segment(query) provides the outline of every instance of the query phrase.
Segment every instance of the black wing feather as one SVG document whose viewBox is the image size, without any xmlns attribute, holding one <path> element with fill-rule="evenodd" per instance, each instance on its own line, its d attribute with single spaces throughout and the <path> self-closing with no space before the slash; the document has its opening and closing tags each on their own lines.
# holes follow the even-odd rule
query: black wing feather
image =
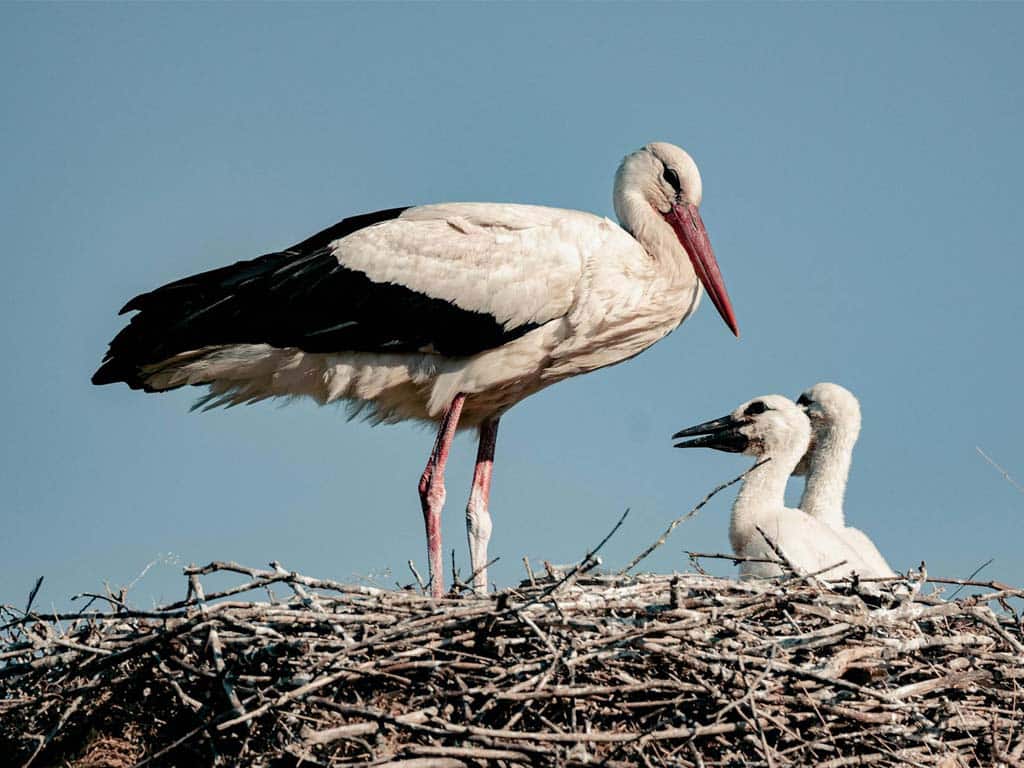
<svg viewBox="0 0 1024 768">
<path fill-rule="evenodd" d="M 446 300 L 432 297 L 399 284 L 374 282 L 365 273 L 342 266 L 328 247 L 330 243 L 364 227 L 398 217 L 405 207 L 348 218 L 288 249 L 181 279 L 131 299 L 120 312 L 138 312 L 112 341 L 104 361 L 92 379 L 94 385 L 124 381 L 134 388 L 146 388 L 141 369 L 185 352 L 218 345 L 260 343 L 315 352 L 413 352 L 428 348 L 446 356 L 469 356 L 522 336 L 538 325 L 528 323 L 508 330 L 490 314 L 464 310 Z"/>
</svg>

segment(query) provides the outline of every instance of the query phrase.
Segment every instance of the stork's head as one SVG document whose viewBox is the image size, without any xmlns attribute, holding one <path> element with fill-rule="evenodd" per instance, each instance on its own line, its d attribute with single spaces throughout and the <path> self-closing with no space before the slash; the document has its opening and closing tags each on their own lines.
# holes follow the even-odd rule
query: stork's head
<svg viewBox="0 0 1024 768">
<path fill-rule="evenodd" d="M 702 198 L 702 183 L 699 171 L 691 156 L 680 148 L 669 143 L 653 142 L 625 157 L 616 174 L 614 200 L 616 213 L 623 226 L 645 245 L 678 242 L 688 257 L 697 276 L 722 318 L 735 335 L 740 335 L 730 300 L 699 211 Z"/>
<path fill-rule="evenodd" d="M 775 460 L 782 461 L 791 456 L 793 463 L 806 452 L 810 436 L 810 425 L 807 417 L 802 410 L 786 397 L 779 395 L 766 395 L 745 402 L 727 416 L 684 429 L 673 435 L 673 439 L 693 438 L 674 445 L 680 448 L 707 447 L 722 451 L 739 452 L 759 457 L 771 457 Z"/>
<path fill-rule="evenodd" d="M 841 443 L 851 449 L 858 438 L 861 426 L 861 413 L 858 400 L 849 390 L 837 384 L 821 382 L 802 392 L 796 404 L 802 408 L 809 418 L 812 430 L 811 441 L 807 453 L 792 473 L 796 475 L 805 475 L 809 470 L 811 457 L 820 445 L 827 450 Z"/>
</svg>

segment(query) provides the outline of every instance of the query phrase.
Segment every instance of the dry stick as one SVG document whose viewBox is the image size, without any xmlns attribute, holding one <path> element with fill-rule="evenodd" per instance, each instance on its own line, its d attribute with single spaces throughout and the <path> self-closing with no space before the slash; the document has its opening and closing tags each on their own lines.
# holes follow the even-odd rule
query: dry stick
<svg viewBox="0 0 1024 768">
<path fill-rule="evenodd" d="M 457 725 L 443 720 L 435 719 L 436 723 L 451 733 L 466 736 L 485 736 L 513 741 L 519 740 L 558 743 L 599 743 L 610 744 L 636 741 L 640 743 L 647 743 L 651 741 L 674 740 L 725 734 L 747 730 L 746 723 L 728 723 L 709 726 L 670 728 L 639 734 L 634 732 L 622 731 L 594 731 L 582 733 L 569 733 L 558 731 L 520 731 Z"/>
<path fill-rule="evenodd" d="M 617 575 L 623 576 L 635 567 L 656 549 L 663 544 L 678 525 L 694 516 L 702 508 L 718 493 L 743 479 L 754 470 L 771 460 L 771 456 L 758 462 L 735 478 L 716 487 L 703 498 L 695 507 L 685 514 L 675 519 L 656 541 L 632 560 L 626 567 L 619 571 Z"/>
<path fill-rule="evenodd" d="M 34 586 L 30 592 L 28 598 L 24 611 L 25 615 L 31 613 L 31 608 L 44 580 L 44 576 L 40 576 L 36 581 Z"/>
<path fill-rule="evenodd" d="M 732 561 L 735 564 L 745 562 L 766 563 L 778 565 L 785 565 L 784 561 L 774 558 L 763 558 L 739 556 L 734 554 L 716 553 L 702 553 L 698 552 L 684 551 L 685 554 L 694 559 L 704 558 L 709 559 L 724 559 Z"/>
<path fill-rule="evenodd" d="M 994 558 L 991 558 L 979 566 L 969 575 L 965 581 L 971 581 L 978 573 L 989 565 L 994 562 Z M 953 600 L 961 592 L 966 584 L 961 584 L 948 599 Z"/>
<path fill-rule="evenodd" d="M 510 750 L 464 747 L 455 747 L 432 745 L 427 746 L 417 745 L 411 745 L 404 749 L 406 753 L 413 755 L 459 757 L 472 758 L 478 760 L 508 760 L 528 763 L 530 759 L 528 755 L 523 752 Z M 435 762 L 429 765 L 436 766 Z"/>
<path fill-rule="evenodd" d="M 1000 762 L 1005 763 L 1013 768 L 1024 768 L 1024 764 L 1005 751 L 1001 751 L 997 749 L 994 752 L 993 756 Z"/>
<path fill-rule="evenodd" d="M 381 719 L 379 716 L 376 722 L 359 722 L 351 723 L 318 731 L 308 726 L 303 727 L 300 735 L 305 745 L 316 745 L 329 744 L 336 741 L 362 735 L 373 735 L 379 732 Z M 429 717 L 437 714 L 437 707 L 430 707 L 398 716 L 383 722 L 415 725 L 425 723 Z M 315 701 L 318 697 L 310 697 L 310 701 Z"/>
<path fill-rule="evenodd" d="M 760 526 L 755 526 L 758 532 L 774 553 L 786 566 L 791 572 L 799 576 L 805 576 L 784 553 L 778 545 L 767 534 Z"/>
<path fill-rule="evenodd" d="M 310 693 L 325 687 L 341 680 L 348 676 L 353 674 L 353 669 L 344 668 L 339 671 L 316 678 L 310 682 L 297 688 L 288 691 L 280 695 L 274 700 L 267 701 L 255 709 L 247 713 L 218 724 L 216 730 L 224 730 L 240 724 L 245 724 L 273 709 L 277 709 L 287 703 L 304 697 Z"/>
<path fill-rule="evenodd" d="M 287 577 L 277 576 L 265 579 L 261 578 L 221 591 L 212 593 L 206 596 L 208 602 L 263 588 L 269 589 L 269 585 L 287 581 Z M 190 594 L 186 599 L 157 607 L 158 611 L 170 611 L 182 608 L 195 606 L 198 601 Z"/>
<path fill-rule="evenodd" d="M 748 694 L 744 697 L 748 702 L 753 720 L 755 731 L 760 741 L 762 749 L 768 768 L 776 768 L 771 755 L 772 750 L 768 744 L 764 731 L 762 714 L 760 714 L 756 704 L 756 690 L 760 683 L 769 673 L 771 669 L 771 663 L 775 655 L 775 648 L 773 644 L 769 660 L 769 664 L 762 672 L 753 686 L 748 686 Z M 746 672 L 742 662 L 740 666 L 741 671 Z"/>
<path fill-rule="evenodd" d="M 180 623 L 169 632 L 164 633 L 154 632 L 147 634 L 124 649 L 106 656 L 94 657 L 81 665 L 79 671 L 97 672 L 111 667 L 118 663 L 142 654 L 151 646 L 161 642 L 166 642 L 174 633 L 190 631 L 207 625 L 201 621 L 202 615 L 197 616 Z M 64 662 L 71 663 L 79 654 L 72 651 L 58 655 L 43 656 L 19 665 L 11 664 L 0 669 L 0 679 L 25 673 L 31 670 L 50 668 Z M 91 620 L 112 620 L 114 616 L 107 614 L 98 617 L 92 616 Z M 117 614 L 118 619 L 124 618 L 122 614 Z"/>
<path fill-rule="evenodd" d="M 1018 654 L 1024 654 L 1024 645 L 1011 636 L 993 617 L 991 611 L 986 608 L 973 607 L 969 614 L 972 618 L 986 626 L 994 632 L 1008 645 Z"/>
<path fill-rule="evenodd" d="M 461 586 L 473 589 L 469 586 L 474 582 L 476 576 L 484 570 L 485 570 L 500 560 L 500 556 L 496 556 L 495 558 L 474 570 L 470 576 L 468 583 Z"/>
<path fill-rule="evenodd" d="M 1024 598 L 1024 589 L 1015 589 L 1002 582 L 996 581 L 980 581 L 969 579 L 934 577 L 927 574 L 926 570 L 922 570 L 916 577 L 912 571 L 906 576 L 861 578 L 861 582 L 884 583 L 895 583 L 904 582 L 916 578 L 921 584 L 928 583 L 969 586 L 990 589 L 1001 592 L 1007 592 L 1006 596 Z"/>
<path fill-rule="evenodd" d="M 326 589 L 338 592 L 344 595 L 358 595 L 370 597 L 377 597 L 388 594 L 387 590 L 381 588 L 347 584 L 333 580 L 312 578 L 293 572 L 285 579 L 277 572 L 249 568 L 230 561 L 214 561 L 202 567 L 190 566 L 184 570 L 185 574 L 205 575 L 219 571 L 231 571 L 246 575 L 255 580 L 250 588 L 264 587 L 264 582 L 294 581 L 305 586 L 318 589 Z M 207 596 L 207 600 L 212 600 L 216 597 L 212 594 Z M 194 599 L 184 604 L 194 604 Z M 177 603 L 167 607 L 178 607 Z"/>
<path fill-rule="evenodd" d="M 739 707 L 753 698 L 758 689 L 765 679 L 773 670 L 773 663 L 777 647 L 774 643 L 770 648 L 770 653 L 767 664 L 752 684 L 747 684 L 747 693 L 739 699 L 732 701 L 713 715 L 710 719 L 711 722 L 716 723 L 720 721 L 722 717 L 730 711 Z M 743 667 L 742 660 L 740 662 L 741 670 Z"/>
<path fill-rule="evenodd" d="M 705 764 L 701 755 L 696 746 L 695 741 L 689 740 L 687 743 L 688 750 L 695 761 L 698 768 L 705 768 Z"/>
<path fill-rule="evenodd" d="M 528 557 L 524 556 L 522 560 L 530 582 L 531 586 L 535 586 L 536 584 L 535 575 L 530 565 Z"/>
<path fill-rule="evenodd" d="M 1019 492 L 1024 493 L 1024 487 L 1020 484 L 1002 467 L 984 452 L 980 447 L 976 446 L 976 451 L 989 463 L 998 471 L 1002 474 L 1004 478 L 1014 486 Z"/>
<path fill-rule="evenodd" d="M 595 557 L 602 547 L 607 543 L 623 524 L 631 509 L 627 508 L 613 528 L 599 543 L 596 547 L 586 553 L 583 559 L 567 573 L 564 577 L 548 588 L 537 597 L 522 606 L 508 610 L 521 611 L 542 601 L 571 579 L 580 573 L 594 567 L 601 562 Z"/>
<path fill-rule="evenodd" d="M 181 701 L 194 712 L 198 712 L 203 708 L 203 704 L 186 693 L 177 681 L 172 678 L 169 682 L 172 688 Z"/>
<path fill-rule="evenodd" d="M 320 613 L 326 613 L 320 603 L 319 596 L 315 593 L 307 592 L 300 582 L 297 581 L 293 578 L 294 574 L 283 567 L 279 561 L 270 561 L 270 565 L 278 575 L 282 577 L 292 590 L 299 598 L 304 605 Z"/>
<path fill-rule="evenodd" d="M 708 575 L 706 569 L 702 565 L 697 557 L 696 557 L 691 553 L 687 552 L 688 558 L 691 566 L 695 572 L 701 575 Z"/>
<path fill-rule="evenodd" d="M 245 715 L 245 710 L 227 674 L 223 654 L 223 646 L 215 626 L 211 625 L 208 632 L 208 639 L 215 669 L 219 678 L 224 691 L 232 707 L 233 713 L 237 715 Z M 204 591 L 197 574 L 193 573 L 188 576 L 191 592 L 195 594 L 200 606 L 200 613 L 205 616 L 208 612 Z"/>
<path fill-rule="evenodd" d="M 425 724 L 427 719 L 437 715 L 437 708 L 432 706 L 402 715 L 391 715 L 369 707 L 348 705 L 328 698 L 313 696 L 309 696 L 307 701 L 324 706 L 333 711 L 346 715 L 354 715 L 390 725 L 397 729 L 414 731 L 425 734 L 442 736 L 448 733 L 442 729 Z"/>
<path fill-rule="evenodd" d="M 426 592 L 427 587 L 420 574 L 416 568 L 413 559 L 408 559 L 407 564 L 421 590 L 422 594 Z"/>
<path fill-rule="evenodd" d="M 74 601 L 84 598 L 90 598 L 86 606 L 90 605 L 97 600 L 101 600 L 106 602 L 113 608 L 123 612 L 130 611 L 129 605 L 122 600 L 114 597 L 108 592 L 107 596 L 96 593 L 85 592 L 77 594 L 71 596 L 70 600 Z"/>
<path fill-rule="evenodd" d="M 928 576 L 922 580 L 928 583 L 973 586 L 992 589 L 998 591 L 1007 591 L 1012 594 L 1010 596 L 1024 597 L 1024 589 L 1015 589 L 1002 582 L 996 581 L 975 581 L 962 579 L 935 577 Z M 872 579 L 872 581 L 885 581 L 885 579 Z M 862 579 L 862 581 L 868 581 L 868 579 Z"/>
<path fill-rule="evenodd" d="M 162 748 L 156 752 L 147 756 L 140 761 L 134 764 L 132 768 L 140 768 L 158 760 L 162 757 L 188 741 L 218 721 L 225 717 L 230 713 L 223 713 L 221 715 L 209 718 L 171 743 Z M 257 697 L 255 695 L 247 698 L 245 703 L 249 703 Z"/>
<path fill-rule="evenodd" d="M 816 577 L 847 564 L 847 560 L 844 559 L 809 573 L 800 576 L 801 581 L 807 581 L 816 578 Z"/>
<path fill-rule="evenodd" d="M 80 706 L 84 697 L 79 695 L 71 704 L 67 709 L 62 712 L 57 722 L 44 738 L 40 738 L 40 742 L 36 749 L 28 759 L 22 764 L 22 768 L 29 768 L 42 750 L 51 743 L 59 731 Z"/>
</svg>

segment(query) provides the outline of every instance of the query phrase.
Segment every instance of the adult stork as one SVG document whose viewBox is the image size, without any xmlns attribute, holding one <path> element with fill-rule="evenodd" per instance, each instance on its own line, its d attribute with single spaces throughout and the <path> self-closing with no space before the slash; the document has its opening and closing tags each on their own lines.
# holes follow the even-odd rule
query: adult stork
<svg viewBox="0 0 1024 768">
<path fill-rule="evenodd" d="M 590 213 L 518 204 L 450 203 L 391 209 L 349 218 L 287 249 L 179 280 L 131 299 L 120 312 L 138 311 L 112 341 L 93 384 L 121 382 L 152 393 L 189 385 L 209 386 L 197 407 L 250 403 L 274 396 L 308 396 L 320 403 L 347 401 L 352 411 L 378 423 L 412 419 L 438 422 L 437 436 L 418 487 L 427 535 L 432 592 L 440 597 L 443 586 L 440 517 L 445 497 L 444 471 L 456 429 L 478 427 L 480 446 L 466 514 L 474 587 L 487 590 L 487 547 L 491 530 L 488 502 L 498 421 L 514 403 L 560 380 L 627 360 L 668 334 L 697 308 L 702 285 L 730 329 L 738 335 L 736 319 L 698 209 L 702 199 L 702 180 L 692 157 L 672 144 L 652 143 L 628 155 L 619 166 L 614 183 L 614 207 L 622 226 Z"/>
</svg>

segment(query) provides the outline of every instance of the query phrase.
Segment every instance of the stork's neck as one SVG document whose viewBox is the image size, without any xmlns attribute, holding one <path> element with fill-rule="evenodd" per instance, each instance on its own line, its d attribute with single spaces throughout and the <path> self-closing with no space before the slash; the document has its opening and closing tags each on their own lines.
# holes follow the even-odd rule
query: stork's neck
<svg viewBox="0 0 1024 768">
<path fill-rule="evenodd" d="M 690 259 L 673 229 L 659 212 L 639 193 L 627 189 L 617 192 L 615 203 L 616 212 L 622 226 L 645 250 L 655 261 L 662 272 L 672 277 L 674 283 L 683 288 L 699 284 Z"/>
<path fill-rule="evenodd" d="M 802 450 L 774 452 L 758 457 L 757 462 L 771 459 L 752 470 L 745 478 L 732 509 L 730 524 L 730 541 L 735 553 L 741 555 L 747 551 L 748 542 L 756 541 L 760 535 L 756 529 L 762 512 L 779 510 L 785 507 L 785 491 L 788 478 L 799 461 Z"/>
<path fill-rule="evenodd" d="M 816 430 L 815 446 L 811 459 L 805 487 L 800 503 L 800 509 L 834 528 L 845 528 L 843 504 L 857 431 L 840 428 Z"/>
</svg>

